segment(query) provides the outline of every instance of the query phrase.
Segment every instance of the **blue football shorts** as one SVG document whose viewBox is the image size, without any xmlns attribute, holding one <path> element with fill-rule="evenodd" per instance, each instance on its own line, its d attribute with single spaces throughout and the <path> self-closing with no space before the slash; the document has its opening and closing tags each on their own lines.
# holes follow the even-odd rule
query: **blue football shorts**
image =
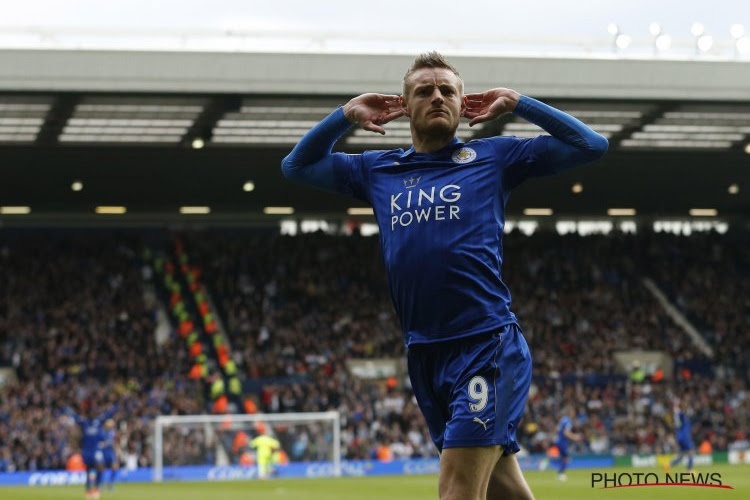
<svg viewBox="0 0 750 500">
<path fill-rule="evenodd" d="M 90 468 L 94 467 L 98 467 L 104 463 L 104 454 L 102 450 L 96 450 L 92 451 L 88 450 L 82 453 L 82 456 L 85 466 Z"/>
<path fill-rule="evenodd" d="M 407 355 L 409 376 L 418 404 L 427 422 L 432 439 L 438 449 L 457 447 L 476 447 L 500 445 L 505 456 L 520 450 L 516 437 L 516 432 L 525 407 L 531 382 L 532 362 L 528 346 L 518 325 L 510 324 L 500 328 L 500 332 L 477 335 L 459 339 L 428 344 L 412 344 L 408 349 Z"/>
<path fill-rule="evenodd" d="M 103 462 L 106 468 L 111 468 L 116 461 L 116 454 L 114 449 L 108 448 L 103 449 Z"/>
<path fill-rule="evenodd" d="M 694 444 L 690 438 L 682 437 L 678 437 L 677 440 L 679 447 L 680 451 L 682 452 L 689 451 L 693 449 L 694 449 Z"/>
</svg>

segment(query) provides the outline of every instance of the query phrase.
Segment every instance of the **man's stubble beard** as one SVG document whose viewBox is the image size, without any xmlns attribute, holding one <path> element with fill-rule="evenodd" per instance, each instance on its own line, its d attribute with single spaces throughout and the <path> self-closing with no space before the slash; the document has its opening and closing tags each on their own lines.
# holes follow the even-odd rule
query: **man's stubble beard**
<svg viewBox="0 0 750 500">
<path fill-rule="evenodd" d="M 418 137 L 429 138 L 432 140 L 445 139 L 451 140 L 455 137 L 458 126 L 458 123 L 455 126 L 447 124 L 438 123 L 436 124 L 421 126 L 415 126 L 414 131 Z"/>
</svg>

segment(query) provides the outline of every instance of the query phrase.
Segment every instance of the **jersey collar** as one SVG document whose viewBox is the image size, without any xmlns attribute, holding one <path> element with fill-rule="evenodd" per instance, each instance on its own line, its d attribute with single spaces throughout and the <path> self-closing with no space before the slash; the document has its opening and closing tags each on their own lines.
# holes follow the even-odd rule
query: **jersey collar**
<svg viewBox="0 0 750 500">
<path fill-rule="evenodd" d="M 432 156 L 436 156 L 444 154 L 447 150 L 451 150 L 458 146 L 463 146 L 464 142 L 461 141 L 458 137 L 454 137 L 445 147 L 439 150 L 432 153 L 424 153 Z M 419 153 L 416 153 L 412 145 L 408 150 L 404 151 L 399 157 L 400 159 L 404 159 Z"/>
</svg>

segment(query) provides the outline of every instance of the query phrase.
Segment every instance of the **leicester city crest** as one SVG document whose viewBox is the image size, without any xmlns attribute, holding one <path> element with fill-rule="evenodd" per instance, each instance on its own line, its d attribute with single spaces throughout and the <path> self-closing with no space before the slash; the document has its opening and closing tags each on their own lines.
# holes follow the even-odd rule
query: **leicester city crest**
<svg viewBox="0 0 750 500">
<path fill-rule="evenodd" d="M 477 155 L 476 151 L 471 148 L 467 147 L 462 147 L 454 152 L 452 155 L 452 160 L 456 163 L 462 164 L 470 162 L 474 160 Z"/>
</svg>

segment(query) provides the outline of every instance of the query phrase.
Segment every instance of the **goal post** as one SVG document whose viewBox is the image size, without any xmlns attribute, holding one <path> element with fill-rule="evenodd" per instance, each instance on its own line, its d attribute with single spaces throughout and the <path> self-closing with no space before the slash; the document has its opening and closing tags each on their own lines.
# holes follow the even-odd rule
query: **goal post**
<svg viewBox="0 0 750 500">
<path fill-rule="evenodd" d="M 262 477 L 263 472 L 260 468 L 263 459 L 251 445 L 253 438 L 264 434 L 277 440 L 281 448 L 274 455 L 274 465 L 281 463 L 330 462 L 332 476 L 341 476 L 341 447 L 340 414 L 335 411 L 325 412 L 276 413 L 253 414 L 157 416 L 154 422 L 153 435 L 153 482 L 164 481 L 164 468 L 173 465 L 240 466 L 258 466 Z"/>
</svg>

